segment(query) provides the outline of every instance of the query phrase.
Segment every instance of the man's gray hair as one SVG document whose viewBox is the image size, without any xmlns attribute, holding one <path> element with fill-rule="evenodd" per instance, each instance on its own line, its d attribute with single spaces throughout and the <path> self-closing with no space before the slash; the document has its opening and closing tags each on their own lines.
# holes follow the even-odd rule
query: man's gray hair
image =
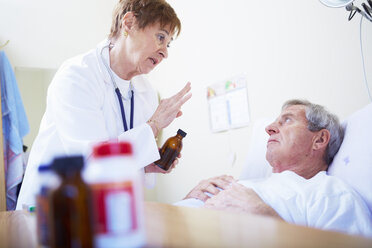
<svg viewBox="0 0 372 248">
<path fill-rule="evenodd" d="M 322 129 L 327 129 L 330 133 L 330 140 L 327 147 L 324 159 L 329 166 L 340 147 L 344 137 L 344 130 L 341 125 L 337 116 L 331 113 L 322 106 L 320 105 L 314 104 L 306 100 L 293 99 L 285 102 L 282 107 L 282 110 L 294 105 L 301 105 L 305 106 L 306 110 L 306 118 L 308 121 L 308 129 L 313 132 L 318 131 Z"/>
</svg>

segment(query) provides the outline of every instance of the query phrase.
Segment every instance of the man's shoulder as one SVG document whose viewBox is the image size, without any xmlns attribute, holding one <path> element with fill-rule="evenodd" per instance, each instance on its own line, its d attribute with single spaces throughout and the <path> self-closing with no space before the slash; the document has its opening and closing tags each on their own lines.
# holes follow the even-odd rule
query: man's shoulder
<svg viewBox="0 0 372 248">
<path fill-rule="evenodd" d="M 337 197 L 343 195 L 348 195 L 359 198 L 359 195 L 345 182 L 339 178 L 331 175 L 329 175 L 324 171 L 322 171 L 312 178 L 315 185 L 317 185 L 317 192 L 319 197 Z"/>
<path fill-rule="evenodd" d="M 323 173 L 313 178 L 314 185 L 317 185 L 316 190 L 313 191 L 307 202 L 306 213 L 308 226 L 331 230 L 344 231 L 351 233 L 360 234 L 365 233 L 371 236 L 372 226 L 370 222 L 371 214 L 369 211 L 367 206 L 360 196 L 352 188 L 339 178 Z"/>
<path fill-rule="evenodd" d="M 315 176 L 309 179 L 304 178 L 291 171 L 286 171 L 277 174 L 273 173 L 272 177 L 274 177 L 276 181 L 286 184 L 288 187 L 292 187 L 297 193 L 306 195 L 306 198 L 310 196 L 318 198 L 330 197 L 334 197 L 342 195 L 342 194 L 357 195 L 357 194 L 352 188 L 339 178 L 327 174 L 326 171 L 322 171 L 318 172 Z"/>
</svg>

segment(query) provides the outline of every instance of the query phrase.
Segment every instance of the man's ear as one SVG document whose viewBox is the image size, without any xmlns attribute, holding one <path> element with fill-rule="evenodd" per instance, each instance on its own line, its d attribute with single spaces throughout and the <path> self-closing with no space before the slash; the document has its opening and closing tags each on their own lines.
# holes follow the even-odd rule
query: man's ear
<svg viewBox="0 0 372 248">
<path fill-rule="evenodd" d="M 132 30 L 135 24 L 136 19 L 133 12 L 127 12 L 124 16 L 122 20 L 122 30 L 128 33 Z"/>
<path fill-rule="evenodd" d="M 326 129 L 322 129 L 316 134 L 313 144 L 313 148 L 314 150 L 318 150 L 324 148 L 326 148 L 330 140 L 330 132 Z"/>
</svg>

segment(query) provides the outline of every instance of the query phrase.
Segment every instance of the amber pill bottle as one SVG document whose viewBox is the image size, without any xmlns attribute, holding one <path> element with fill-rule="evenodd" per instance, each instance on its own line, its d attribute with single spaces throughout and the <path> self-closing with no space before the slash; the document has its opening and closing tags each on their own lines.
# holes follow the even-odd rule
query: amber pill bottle
<svg viewBox="0 0 372 248">
<path fill-rule="evenodd" d="M 160 159 L 154 162 L 154 163 L 162 169 L 166 171 L 169 169 L 176 158 L 179 154 L 182 148 L 183 144 L 182 145 L 182 140 L 186 135 L 187 133 L 180 129 L 179 128 L 176 135 L 172 137 L 168 138 L 161 148 L 160 151 Z"/>
<path fill-rule="evenodd" d="M 81 171 L 84 165 L 84 160 L 82 156 L 73 156 L 69 157 L 55 158 L 52 164 L 52 168 L 59 176 L 61 180 L 60 186 L 52 192 L 50 201 L 51 205 L 50 212 L 51 234 L 51 247 L 93 247 L 93 229 L 92 231 L 93 222 L 91 206 L 91 195 L 90 190 L 81 177 Z"/>
<path fill-rule="evenodd" d="M 50 234 L 49 215 L 50 211 L 49 210 L 50 206 L 49 202 L 50 196 L 54 189 L 58 187 L 59 183 L 59 178 L 52 169 L 50 165 L 40 165 L 38 169 L 38 177 L 40 184 L 40 188 L 36 198 L 36 205 L 37 227 L 37 234 L 39 245 L 42 247 L 50 247 Z"/>
</svg>

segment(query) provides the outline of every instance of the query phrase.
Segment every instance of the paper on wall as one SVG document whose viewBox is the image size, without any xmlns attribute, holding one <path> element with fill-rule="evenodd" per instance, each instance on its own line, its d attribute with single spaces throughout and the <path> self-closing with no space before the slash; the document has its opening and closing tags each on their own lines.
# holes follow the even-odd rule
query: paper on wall
<svg viewBox="0 0 372 248">
<path fill-rule="evenodd" d="M 207 95 L 209 111 L 210 123 L 211 130 L 214 132 L 219 132 L 248 125 L 249 121 L 249 112 L 246 77 L 242 76 L 238 76 L 233 78 L 210 85 L 207 89 Z"/>
</svg>

